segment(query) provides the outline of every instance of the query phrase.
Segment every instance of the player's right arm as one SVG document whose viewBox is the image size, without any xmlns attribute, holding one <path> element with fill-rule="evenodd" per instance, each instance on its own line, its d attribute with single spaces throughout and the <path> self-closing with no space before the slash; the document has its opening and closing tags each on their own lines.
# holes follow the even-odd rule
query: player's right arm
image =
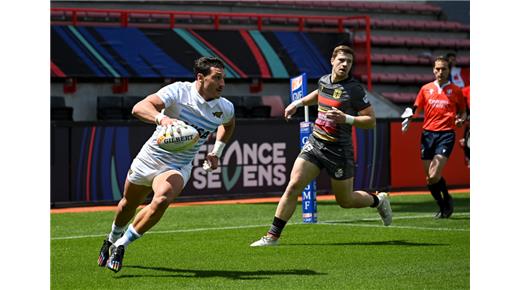
<svg viewBox="0 0 520 290">
<path fill-rule="evenodd" d="M 315 90 L 302 98 L 294 101 L 286 107 L 285 111 L 284 116 L 287 119 L 291 119 L 292 115 L 296 112 L 297 108 L 304 106 L 308 106 L 315 105 L 318 103 L 318 90 Z"/>
<path fill-rule="evenodd" d="M 166 126 L 171 125 L 177 121 L 172 119 L 165 115 L 160 112 L 165 108 L 165 104 L 157 94 L 151 94 L 144 99 L 139 102 L 133 107 L 132 111 L 132 115 L 144 122 L 149 123 L 154 123 L 158 125 Z"/>
</svg>

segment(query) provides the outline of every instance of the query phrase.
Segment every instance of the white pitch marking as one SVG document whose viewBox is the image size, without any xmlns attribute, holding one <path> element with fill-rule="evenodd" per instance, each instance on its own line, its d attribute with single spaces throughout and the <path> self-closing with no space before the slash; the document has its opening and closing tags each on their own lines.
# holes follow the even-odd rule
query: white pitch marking
<svg viewBox="0 0 520 290">
<path fill-rule="evenodd" d="M 374 221 L 381 220 L 378 218 L 364 218 L 366 219 L 346 220 L 334 220 L 318 222 L 317 225 L 352 226 L 353 227 L 371 227 L 386 228 L 390 229 L 394 228 L 403 229 L 431 230 L 438 231 L 469 231 L 469 229 L 447 228 L 413 227 L 415 226 L 397 226 L 391 225 L 387 227 L 380 225 L 356 224 L 344 224 L 346 223 L 339 224 L 338 222 Z M 224 227 L 206 228 L 183 229 L 177 230 L 155 231 L 150 231 L 145 234 L 153 234 L 185 233 L 189 232 L 212 231 L 241 229 L 263 227 L 268 227 L 271 225 L 264 224 L 262 225 L 255 225 L 233 226 Z M 107 234 L 96 234 L 94 235 L 82 235 L 76 236 L 54 237 L 50 240 L 62 240 L 88 238 L 105 237 Z M 418 215 L 416 216 L 402 216 L 394 217 L 393 220 L 402 219 L 432 218 L 432 215 Z M 456 213 L 452 216 L 468 216 L 470 213 Z M 299 222 L 289 222 L 290 225 L 302 225 L 305 223 Z"/>
</svg>

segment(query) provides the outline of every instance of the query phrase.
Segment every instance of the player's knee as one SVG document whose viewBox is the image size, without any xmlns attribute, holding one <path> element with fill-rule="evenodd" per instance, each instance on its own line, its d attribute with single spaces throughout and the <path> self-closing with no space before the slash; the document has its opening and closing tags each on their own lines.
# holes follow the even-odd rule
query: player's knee
<svg viewBox="0 0 520 290">
<path fill-rule="evenodd" d="M 292 182 L 290 181 L 287 187 L 286 192 L 292 196 L 298 196 L 303 190 L 305 186 L 303 186 L 300 184 L 296 182 Z"/>
<path fill-rule="evenodd" d="M 158 197 L 154 197 L 152 201 L 153 207 L 156 210 L 164 211 L 169 205 L 170 204 L 170 200 L 165 196 L 156 196 Z"/>
<path fill-rule="evenodd" d="M 126 210 L 130 210 L 134 209 L 139 205 L 135 205 L 130 201 L 124 197 L 123 197 L 118 204 L 119 208 L 124 211 Z"/>
</svg>

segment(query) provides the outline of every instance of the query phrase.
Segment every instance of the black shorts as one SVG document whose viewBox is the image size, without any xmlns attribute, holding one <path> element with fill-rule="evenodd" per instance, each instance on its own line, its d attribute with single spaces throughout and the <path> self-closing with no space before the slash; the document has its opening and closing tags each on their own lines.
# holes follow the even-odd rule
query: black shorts
<svg viewBox="0 0 520 290">
<path fill-rule="evenodd" d="M 321 169 L 325 168 L 330 177 L 339 180 L 344 180 L 354 176 L 354 166 L 353 149 L 348 147 L 328 144 L 326 144 L 316 139 L 311 135 L 308 142 L 303 147 L 298 157 L 302 158 L 316 165 Z"/>
<path fill-rule="evenodd" d="M 454 131 L 438 131 L 438 132 L 426 130 L 422 132 L 421 141 L 421 160 L 432 160 L 435 155 L 442 155 L 446 157 L 449 157 L 451 153 L 454 146 L 455 140 L 455 135 Z"/>
</svg>

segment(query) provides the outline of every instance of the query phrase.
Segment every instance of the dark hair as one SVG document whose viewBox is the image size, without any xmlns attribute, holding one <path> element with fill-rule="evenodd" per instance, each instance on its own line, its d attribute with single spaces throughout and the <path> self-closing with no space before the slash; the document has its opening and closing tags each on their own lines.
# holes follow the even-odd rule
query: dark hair
<svg viewBox="0 0 520 290">
<path fill-rule="evenodd" d="M 194 67 L 193 68 L 195 76 L 196 77 L 198 73 L 204 74 L 202 75 L 206 76 L 211 73 L 209 72 L 211 71 L 211 67 L 214 67 L 219 68 L 223 70 L 225 67 L 224 63 L 220 59 L 213 57 L 201 57 L 197 59 L 196 59 L 194 63 Z"/>
<path fill-rule="evenodd" d="M 341 52 L 345 54 L 351 54 L 354 58 L 354 53 L 353 49 L 346 45 L 340 45 L 336 47 L 335 48 L 332 54 L 332 56 L 333 59 Z"/>
<path fill-rule="evenodd" d="M 439 56 L 437 57 L 436 57 L 433 63 L 434 67 L 435 66 L 435 62 L 440 61 L 444 61 L 449 64 L 450 64 L 450 63 L 447 58 L 446 56 Z"/>
</svg>

